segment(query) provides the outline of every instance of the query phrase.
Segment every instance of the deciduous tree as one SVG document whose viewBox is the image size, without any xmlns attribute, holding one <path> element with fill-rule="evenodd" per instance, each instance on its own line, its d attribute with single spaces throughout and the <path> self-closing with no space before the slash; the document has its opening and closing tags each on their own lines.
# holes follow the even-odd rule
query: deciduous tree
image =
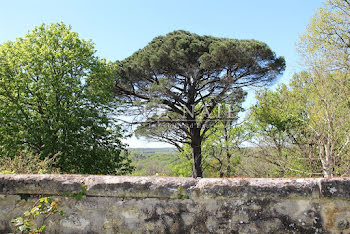
<svg viewBox="0 0 350 234">
<path fill-rule="evenodd" d="M 73 32 L 70 27 L 62 23 L 37 26 L 26 35 L 14 41 L 7 42 L 0 46 L 0 156 L 14 156 L 24 151 L 39 154 L 43 157 L 61 152 L 55 165 L 59 166 L 63 172 L 80 173 L 124 173 L 131 169 L 128 159 L 121 156 L 120 151 L 123 147 L 120 140 L 121 136 L 121 131 L 119 126 L 115 124 L 111 117 L 110 112 L 117 104 L 111 105 L 110 95 L 104 89 L 108 87 L 109 67 L 105 62 L 96 57 L 94 47 L 91 41 L 80 39 L 77 33 Z"/>
<path fill-rule="evenodd" d="M 340 70 L 338 69 L 350 71 L 350 0 L 327 0 L 323 7 L 320 7 L 312 18 L 310 23 L 307 28 L 305 34 L 300 39 L 298 48 L 301 55 L 303 55 L 306 64 L 314 68 L 320 69 L 320 64 L 324 70 L 325 68 L 329 71 Z"/>
</svg>

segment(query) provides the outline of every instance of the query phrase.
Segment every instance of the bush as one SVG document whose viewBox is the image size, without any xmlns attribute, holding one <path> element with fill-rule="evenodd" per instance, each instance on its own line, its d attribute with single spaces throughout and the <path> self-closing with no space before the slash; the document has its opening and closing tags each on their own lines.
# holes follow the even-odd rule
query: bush
<svg viewBox="0 0 350 234">
<path fill-rule="evenodd" d="M 51 157 L 48 156 L 43 159 L 37 154 L 28 153 L 28 154 L 20 152 L 17 156 L 13 157 L 9 157 L 5 156 L 0 158 L 0 174 L 10 174 L 14 173 L 23 174 L 56 174 L 61 173 L 59 169 L 54 167 L 57 158 L 59 154 L 56 154 Z"/>
</svg>

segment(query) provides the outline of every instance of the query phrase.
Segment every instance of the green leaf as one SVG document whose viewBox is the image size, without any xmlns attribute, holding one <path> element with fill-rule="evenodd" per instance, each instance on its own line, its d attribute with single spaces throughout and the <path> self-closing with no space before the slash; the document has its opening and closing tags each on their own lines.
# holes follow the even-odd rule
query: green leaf
<svg viewBox="0 0 350 234">
<path fill-rule="evenodd" d="M 19 230 L 23 232 L 24 231 L 28 231 L 29 229 L 29 227 L 25 225 L 21 225 L 23 226 L 19 226 Z"/>
<path fill-rule="evenodd" d="M 24 221 L 22 217 L 18 217 L 18 218 L 12 220 L 11 222 L 15 224 L 15 226 L 18 226 L 23 225 Z"/>
</svg>

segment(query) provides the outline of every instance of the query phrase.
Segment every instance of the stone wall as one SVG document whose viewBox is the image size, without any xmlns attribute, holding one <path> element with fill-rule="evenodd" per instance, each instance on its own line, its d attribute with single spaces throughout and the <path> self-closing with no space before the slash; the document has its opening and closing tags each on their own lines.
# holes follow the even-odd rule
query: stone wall
<svg viewBox="0 0 350 234">
<path fill-rule="evenodd" d="M 64 210 L 66 214 L 62 216 L 55 214 L 46 221 L 47 228 L 45 233 L 227 233 L 350 233 L 350 178 L 323 179 L 319 178 L 263 179 L 248 178 L 210 179 L 177 178 L 169 177 L 129 177 L 107 176 L 59 175 L 0 175 L 0 233 L 6 233 L 11 231 L 11 220 L 30 208 L 40 195 L 51 197 L 59 201 L 59 208 Z M 82 184 L 86 190 L 82 199 L 77 199 L 74 195 L 82 192 Z"/>
</svg>

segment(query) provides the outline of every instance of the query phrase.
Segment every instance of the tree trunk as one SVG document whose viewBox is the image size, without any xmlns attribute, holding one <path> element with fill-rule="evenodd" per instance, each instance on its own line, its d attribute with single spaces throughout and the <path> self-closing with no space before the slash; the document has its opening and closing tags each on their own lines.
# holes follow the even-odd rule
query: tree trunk
<svg viewBox="0 0 350 234">
<path fill-rule="evenodd" d="M 192 151 L 193 167 L 192 174 L 193 178 L 202 177 L 202 167 L 201 163 L 202 161 L 201 148 L 201 144 L 200 129 L 195 126 L 192 128 L 191 129 L 191 145 Z"/>
<path fill-rule="evenodd" d="M 230 161 L 231 155 L 226 147 L 227 153 L 226 151 L 227 157 L 227 162 L 226 173 L 226 177 L 230 177 L 231 172 L 231 168 Z"/>
<path fill-rule="evenodd" d="M 333 176 L 332 171 L 333 171 L 331 166 L 330 164 L 330 160 L 329 153 L 326 147 L 327 146 L 320 146 L 319 155 L 320 160 L 322 165 L 322 169 L 323 175 L 325 178 L 331 177 Z"/>
</svg>

